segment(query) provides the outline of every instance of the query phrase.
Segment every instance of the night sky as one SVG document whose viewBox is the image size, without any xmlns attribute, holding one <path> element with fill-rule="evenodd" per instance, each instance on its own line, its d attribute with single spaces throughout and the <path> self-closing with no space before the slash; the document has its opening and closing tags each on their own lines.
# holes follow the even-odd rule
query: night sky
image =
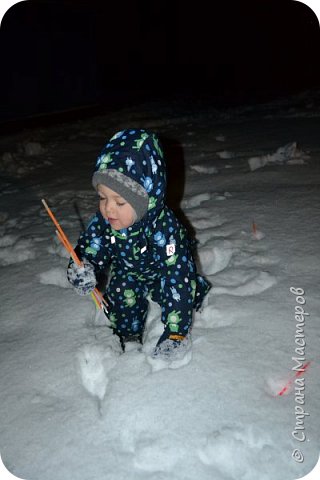
<svg viewBox="0 0 320 480">
<path fill-rule="evenodd" d="M 202 100 L 207 104 L 223 106 L 247 102 L 254 103 L 320 86 L 319 48 L 320 44 L 319 22 L 312 10 L 302 3 L 293 1 L 269 0 L 214 2 L 203 1 L 187 2 L 180 0 L 143 1 L 137 0 L 112 2 L 108 1 L 83 0 L 39 1 L 28 0 L 15 5 L 5 14 L 0 31 L 1 72 L 1 122 L 92 105 L 102 110 L 135 102 L 139 100 L 184 98 Z"/>
</svg>

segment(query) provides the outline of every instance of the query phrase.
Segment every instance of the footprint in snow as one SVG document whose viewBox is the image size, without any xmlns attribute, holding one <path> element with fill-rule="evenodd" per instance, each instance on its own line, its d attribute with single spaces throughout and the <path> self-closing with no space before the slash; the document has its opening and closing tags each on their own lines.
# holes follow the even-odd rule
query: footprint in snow
<svg viewBox="0 0 320 480">
<path fill-rule="evenodd" d="M 277 282 L 276 278 L 267 272 L 262 271 L 260 272 L 256 272 L 253 278 L 246 282 L 237 286 L 213 287 L 211 292 L 214 294 L 226 294 L 238 296 L 249 296 L 258 294 L 266 290 L 276 284 Z M 241 272 L 234 272 L 234 279 L 237 274 L 239 277 L 239 284 L 242 280 L 243 276 Z"/>
<path fill-rule="evenodd" d="M 201 309 L 201 311 L 195 312 L 194 327 L 201 328 L 220 328 L 232 325 L 237 322 L 238 316 L 237 312 L 230 312 L 227 316 L 225 312 L 211 304 L 208 304 Z"/>
<path fill-rule="evenodd" d="M 237 428 L 227 426 L 213 432 L 206 437 L 204 448 L 198 450 L 198 455 L 201 462 L 206 465 L 215 467 L 215 469 L 228 475 L 229 479 L 246 478 L 255 478 L 257 471 L 261 472 L 260 479 L 267 480 L 269 477 L 269 470 L 265 476 L 261 470 L 261 464 L 267 464 L 271 459 L 275 452 L 275 446 L 269 435 L 262 431 L 255 430 L 251 427 Z M 252 477 L 246 475 L 248 470 L 248 465 L 252 466 Z"/>
<path fill-rule="evenodd" d="M 182 461 L 183 457 L 185 456 L 185 452 L 181 443 L 181 438 L 176 440 L 174 450 L 172 447 L 173 442 L 172 437 L 168 438 L 163 437 L 157 438 L 146 436 L 139 439 L 138 440 L 135 447 L 134 461 L 133 462 L 135 467 L 146 472 L 170 472 L 178 462 Z"/>
<path fill-rule="evenodd" d="M 279 259 L 274 255 L 265 255 L 260 253 L 247 251 L 241 251 L 237 256 L 232 262 L 232 266 L 256 267 L 274 265 L 279 263 Z"/>
<path fill-rule="evenodd" d="M 79 365 L 81 382 L 86 391 L 91 395 L 97 399 L 100 405 L 105 396 L 110 379 L 108 375 L 111 369 L 116 365 L 118 357 L 120 353 L 113 349 L 112 346 L 104 347 L 96 345 L 92 345 L 84 345 L 79 351 L 77 356 Z"/>
</svg>

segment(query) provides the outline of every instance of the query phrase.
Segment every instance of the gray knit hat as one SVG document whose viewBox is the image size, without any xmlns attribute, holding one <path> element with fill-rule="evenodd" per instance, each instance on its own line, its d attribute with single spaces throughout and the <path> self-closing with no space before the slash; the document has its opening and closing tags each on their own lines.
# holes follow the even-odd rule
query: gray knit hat
<svg viewBox="0 0 320 480">
<path fill-rule="evenodd" d="M 135 210 L 137 217 L 136 221 L 140 221 L 147 211 L 149 202 L 149 197 L 145 189 L 139 183 L 115 169 L 107 169 L 103 170 L 98 170 L 94 172 L 92 179 L 92 185 L 96 190 L 99 183 L 115 191 L 127 201 L 132 207 Z"/>
</svg>

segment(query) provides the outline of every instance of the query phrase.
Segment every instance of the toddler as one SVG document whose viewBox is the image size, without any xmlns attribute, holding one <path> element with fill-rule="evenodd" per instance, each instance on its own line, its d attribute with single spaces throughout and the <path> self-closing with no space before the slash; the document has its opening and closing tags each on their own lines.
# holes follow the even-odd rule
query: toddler
<svg viewBox="0 0 320 480">
<path fill-rule="evenodd" d="M 80 267 L 70 259 L 67 277 L 79 295 L 89 294 L 95 287 L 98 274 L 109 269 L 109 282 L 104 296 L 109 306 L 108 317 L 113 331 L 119 338 L 124 352 L 126 342 L 133 340 L 142 341 L 148 309 L 148 296 L 161 306 L 161 318 L 164 329 L 155 347 L 153 355 L 170 355 L 190 341 L 190 332 L 192 323 L 193 309 L 199 309 L 210 285 L 196 270 L 189 239 L 185 228 L 165 203 L 166 185 L 166 171 L 162 148 L 156 135 L 152 132 L 142 129 L 127 129 L 115 134 L 106 145 L 98 157 L 91 183 L 99 195 L 99 210 L 92 218 L 86 231 L 81 234 L 75 249 L 84 266 Z"/>
</svg>

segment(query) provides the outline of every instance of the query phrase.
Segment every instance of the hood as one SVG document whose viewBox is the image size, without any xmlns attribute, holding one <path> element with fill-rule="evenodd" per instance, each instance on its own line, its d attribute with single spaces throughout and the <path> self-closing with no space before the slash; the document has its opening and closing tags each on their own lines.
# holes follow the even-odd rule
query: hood
<svg viewBox="0 0 320 480">
<path fill-rule="evenodd" d="M 141 224 L 152 222 L 157 218 L 164 206 L 166 190 L 166 168 L 161 145 L 158 138 L 155 133 L 144 129 L 126 129 L 115 134 L 108 142 L 102 150 L 97 159 L 93 178 L 99 177 L 100 173 L 109 173 L 113 176 L 118 172 L 134 181 L 126 184 L 132 185 L 136 184 L 137 190 L 141 189 L 146 202 L 147 211 L 138 223 Z"/>
</svg>

